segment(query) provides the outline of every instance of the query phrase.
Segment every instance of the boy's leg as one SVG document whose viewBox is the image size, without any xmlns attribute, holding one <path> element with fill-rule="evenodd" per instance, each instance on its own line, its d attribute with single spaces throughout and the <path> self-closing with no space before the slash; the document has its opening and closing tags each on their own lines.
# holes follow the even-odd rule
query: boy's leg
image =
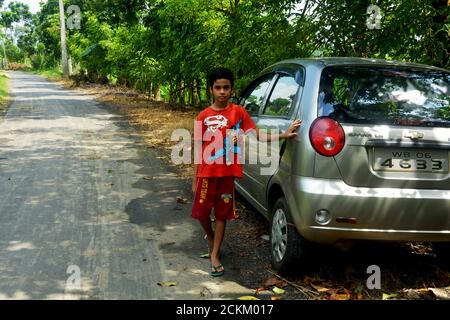
<svg viewBox="0 0 450 320">
<path fill-rule="evenodd" d="M 205 232 L 207 236 L 207 239 L 209 247 L 209 253 L 211 254 L 213 250 L 214 244 L 214 240 L 215 234 L 212 228 L 212 225 L 211 220 L 209 216 L 206 217 L 199 220 L 199 221 Z"/>
<path fill-rule="evenodd" d="M 206 233 L 209 247 L 209 253 L 211 253 L 213 248 L 214 242 L 214 232 L 212 228 L 210 216 L 211 210 L 212 209 L 215 195 L 215 191 L 217 184 L 217 178 L 198 178 L 197 185 L 192 212 L 192 217 L 198 220 Z"/>
<path fill-rule="evenodd" d="M 214 271 L 222 272 L 224 269 L 219 259 L 221 246 L 223 241 L 225 230 L 226 224 L 226 220 L 224 220 L 216 219 L 215 229 L 214 233 L 214 237 L 213 248 L 211 254 L 211 263 L 213 268 L 219 266 L 221 266 Z"/>
<path fill-rule="evenodd" d="M 217 196 L 214 203 L 216 222 L 214 234 L 214 246 L 211 255 L 211 261 L 214 271 L 219 272 L 219 273 L 225 271 L 219 259 L 221 247 L 224 237 L 227 220 L 231 220 L 235 218 L 234 205 L 234 177 L 224 177 L 218 179 Z"/>
</svg>

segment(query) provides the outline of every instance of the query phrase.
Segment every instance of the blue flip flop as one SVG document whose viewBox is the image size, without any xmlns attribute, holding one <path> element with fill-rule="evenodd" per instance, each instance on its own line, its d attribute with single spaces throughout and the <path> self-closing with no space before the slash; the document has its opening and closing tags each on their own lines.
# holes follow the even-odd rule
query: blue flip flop
<svg viewBox="0 0 450 320">
<path fill-rule="evenodd" d="M 215 277 L 219 277 L 223 275 L 224 274 L 224 270 L 222 265 L 220 264 L 221 265 L 213 266 L 211 265 L 212 270 L 211 272 L 211 276 Z M 222 269 L 220 272 L 219 269 L 220 269 L 222 268 Z"/>
</svg>

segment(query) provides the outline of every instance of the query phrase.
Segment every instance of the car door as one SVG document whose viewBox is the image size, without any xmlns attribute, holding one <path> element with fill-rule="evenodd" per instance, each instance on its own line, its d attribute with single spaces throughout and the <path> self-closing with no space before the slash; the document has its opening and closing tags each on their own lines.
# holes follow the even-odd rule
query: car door
<svg viewBox="0 0 450 320">
<path fill-rule="evenodd" d="M 256 124 L 262 111 L 273 83 L 275 77 L 275 73 L 268 73 L 259 77 L 248 86 L 244 91 L 240 103 L 248 112 L 255 123 Z M 254 157 L 257 153 L 255 146 L 249 143 L 250 137 L 245 138 L 243 165 L 244 178 L 236 182 L 246 194 L 254 198 L 255 191 L 254 184 L 255 184 L 254 175 L 248 173 L 253 171 L 252 164 L 249 163 L 249 159 Z"/>
<path fill-rule="evenodd" d="M 264 132 L 271 133 L 280 133 L 287 130 L 297 114 L 297 107 L 302 92 L 303 72 L 298 65 L 294 71 L 290 68 L 282 71 L 278 71 L 274 84 L 263 108 L 261 114 L 258 118 L 256 124 L 260 131 L 260 135 Z M 250 141 L 250 149 L 256 149 L 258 161 L 250 166 L 247 175 L 253 182 L 253 192 L 255 196 L 255 200 L 267 209 L 266 199 L 267 189 L 269 179 L 277 172 L 280 159 L 280 153 L 282 146 L 286 141 L 282 140 L 272 142 L 258 141 L 254 144 L 258 146 L 254 148 L 252 141 Z"/>
</svg>

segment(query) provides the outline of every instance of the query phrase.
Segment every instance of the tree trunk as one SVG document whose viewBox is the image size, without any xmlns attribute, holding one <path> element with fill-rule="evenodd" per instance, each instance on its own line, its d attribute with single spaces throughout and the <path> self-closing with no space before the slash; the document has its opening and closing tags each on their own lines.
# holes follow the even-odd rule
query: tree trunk
<svg viewBox="0 0 450 320">
<path fill-rule="evenodd" d="M 2 57 L 4 57 L 3 66 L 5 70 L 8 69 L 8 61 L 6 51 L 5 44 L 4 42 L 2 43 L 4 56 Z"/>
<path fill-rule="evenodd" d="M 68 61 L 68 57 L 66 43 L 66 34 L 65 17 L 65 13 L 63 0 L 59 0 L 60 20 L 61 43 L 61 56 L 62 60 L 63 76 L 64 78 L 68 78 L 70 74 Z"/>
<path fill-rule="evenodd" d="M 157 101 L 161 101 L 161 93 L 160 86 L 159 84 L 155 86 L 155 92 L 154 90 L 155 94 L 154 92 L 155 100 Z"/>
</svg>

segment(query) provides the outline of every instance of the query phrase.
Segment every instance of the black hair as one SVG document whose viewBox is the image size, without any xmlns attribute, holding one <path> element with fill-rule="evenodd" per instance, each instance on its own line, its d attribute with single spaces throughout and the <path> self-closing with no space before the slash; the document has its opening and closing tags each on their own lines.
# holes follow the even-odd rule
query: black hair
<svg viewBox="0 0 450 320">
<path fill-rule="evenodd" d="M 207 79 L 208 87 L 212 88 L 214 84 L 215 81 L 219 79 L 225 79 L 229 80 L 232 87 L 234 87 L 234 81 L 235 79 L 232 71 L 231 70 L 226 68 L 221 67 L 213 70 L 208 73 Z"/>
</svg>

